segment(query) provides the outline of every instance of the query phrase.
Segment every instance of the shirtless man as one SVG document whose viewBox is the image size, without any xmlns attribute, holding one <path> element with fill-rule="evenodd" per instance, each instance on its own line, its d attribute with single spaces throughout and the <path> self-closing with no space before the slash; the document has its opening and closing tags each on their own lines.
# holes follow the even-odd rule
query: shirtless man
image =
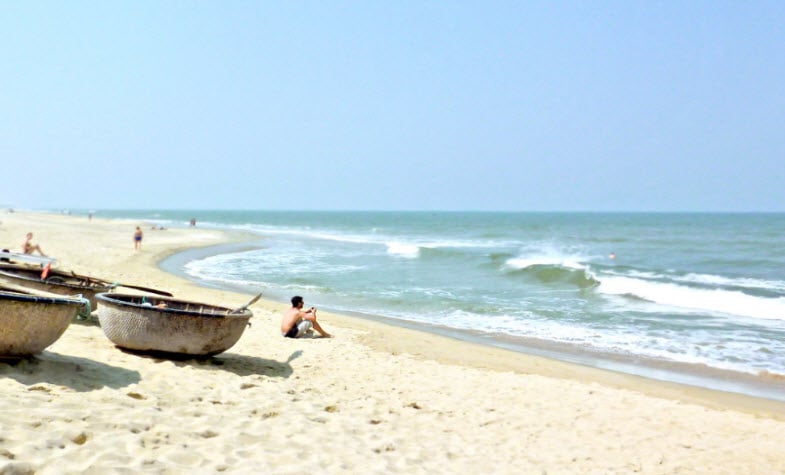
<svg viewBox="0 0 785 475">
<path fill-rule="evenodd" d="M 38 252 L 42 256 L 46 257 L 46 256 L 41 249 L 39 245 L 31 243 L 34 233 L 28 232 L 25 239 L 22 244 L 22 250 L 23 254 L 31 254 L 34 252 Z"/>
<path fill-rule="evenodd" d="M 291 298 L 292 307 L 284 311 L 281 326 L 281 333 L 284 337 L 293 338 L 302 337 L 312 326 L 323 337 L 328 338 L 332 336 L 323 330 L 317 321 L 316 313 L 316 309 L 313 307 L 305 311 L 302 310 L 304 303 L 302 296 L 295 296 Z"/>
</svg>

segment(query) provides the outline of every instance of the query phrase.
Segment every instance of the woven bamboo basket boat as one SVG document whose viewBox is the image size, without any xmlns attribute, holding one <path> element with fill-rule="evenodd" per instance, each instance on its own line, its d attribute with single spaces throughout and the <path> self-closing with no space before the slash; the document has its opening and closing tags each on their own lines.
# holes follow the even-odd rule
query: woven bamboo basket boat
<svg viewBox="0 0 785 475">
<path fill-rule="evenodd" d="M 63 295 L 69 295 L 80 294 L 90 301 L 91 309 L 95 310 L 97 305 L 96 293 L 110 292 L 115 286 L 105 281 L 84 276 L 76 276 L 60 270 L 50 269 L 46 277 L 42 279 L 42 270 L 27 266 L 8 264 L 1 264 L 0 269 L 0 280 L 32 289 Z"/>
<path fill-rule="evenodd" d="M 157 352 L 183 355 L 208 356 L 226 351 L 240 339 L 253 313 L 246 308 L 236 311 L 228 308 L 164 297 L 101 293 L 96 296 L 100 304 L 98 311 L 98 317 L 100 325 L 108 339 L 119 347 L 142 352 Z"/>
<path fill-rule="evenodd" d="M 60 338 L 79 311 L 87 303 L 84 299 L 54 295 L 44 296 L 9 286 L 0 285 L 0 356 L 26 356 L 41 352 Z"/>
</svg>

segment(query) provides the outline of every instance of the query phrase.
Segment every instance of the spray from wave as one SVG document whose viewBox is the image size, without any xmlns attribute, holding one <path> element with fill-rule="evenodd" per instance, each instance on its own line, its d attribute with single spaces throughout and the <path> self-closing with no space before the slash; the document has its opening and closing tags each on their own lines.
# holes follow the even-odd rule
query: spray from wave
<svg viewBox="0 0 785 475">
<path fill-rule="evenodd" d="M 413 259 L 418 257 L 420 252 L 420 248 L 416 245 L 403 243 L 399 242 L 387 242 L 387 253 L 394 256 Z"/>
</svg>

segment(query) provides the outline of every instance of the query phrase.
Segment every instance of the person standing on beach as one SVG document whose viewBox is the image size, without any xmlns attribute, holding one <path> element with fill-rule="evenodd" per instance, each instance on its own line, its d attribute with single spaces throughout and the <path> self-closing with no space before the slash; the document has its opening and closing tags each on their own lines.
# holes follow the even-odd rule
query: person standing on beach
<svg viewBox="0 0 785 475">
<path fill-rule="evenodd" d="M 294 296 L 291 300 L 292 306 L 286 310 L 284 312 L 281 324 L 281 335 L 288 338 L 297 338 L 302 337 L 313 327 L 322 337 L 329 338 L 331 335 L 324 331 L 317 321 L 316 310 L 313 306 L 305 311 L 302 310 L 304 303 L 302 296 Z"/>
<path fill-rule="evenodd" d="M 141 249 L 141 245 L 143 236 L 143 233 L 139 226 L 137 226 L 133 236 L 134 244 L 134 249 L 138 251 L 139 250 Z"/>
<path fill-rule="evenodd" d="M 23 254 L 31 254 L 34 252 L 38 252 L 42 256 L 46 257 L 46 256 L 41 249 L 39 245 L 32 243 L 33 234 L 32 232 L 28 232 L 25 239 L 22 244 L 22 250 Z"/>
</svg>

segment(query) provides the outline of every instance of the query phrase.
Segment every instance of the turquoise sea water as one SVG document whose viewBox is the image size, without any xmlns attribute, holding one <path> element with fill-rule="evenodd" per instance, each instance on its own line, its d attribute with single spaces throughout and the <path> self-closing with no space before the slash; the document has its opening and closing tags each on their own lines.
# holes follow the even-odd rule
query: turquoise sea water
<svg viewBox="0 0 785 475">
<path fill-rule="evenodd" d="M 518 213 L 165 211 L 99 211 L 97 216 L 138 218 L 168 226 L 184 226 L 194 216 L 200 227 L 239 229 L 259 235 L 250 247 L 232 248 L 178 262 L 179 270 L 198 282 L 248 291 L 263 290 L 267 296 L 284 301 L 294 294 L 304 295 L 308 304 L 341 312 L 382 317 L 493 344 L 670 379 L 688 381 L 696 375 L 716 381 L 762 380 L 767 384 L 766 395 L 785 399 L 785 387 L 779 375 L 785 375 L 785 214 Z"/>
</svg>

